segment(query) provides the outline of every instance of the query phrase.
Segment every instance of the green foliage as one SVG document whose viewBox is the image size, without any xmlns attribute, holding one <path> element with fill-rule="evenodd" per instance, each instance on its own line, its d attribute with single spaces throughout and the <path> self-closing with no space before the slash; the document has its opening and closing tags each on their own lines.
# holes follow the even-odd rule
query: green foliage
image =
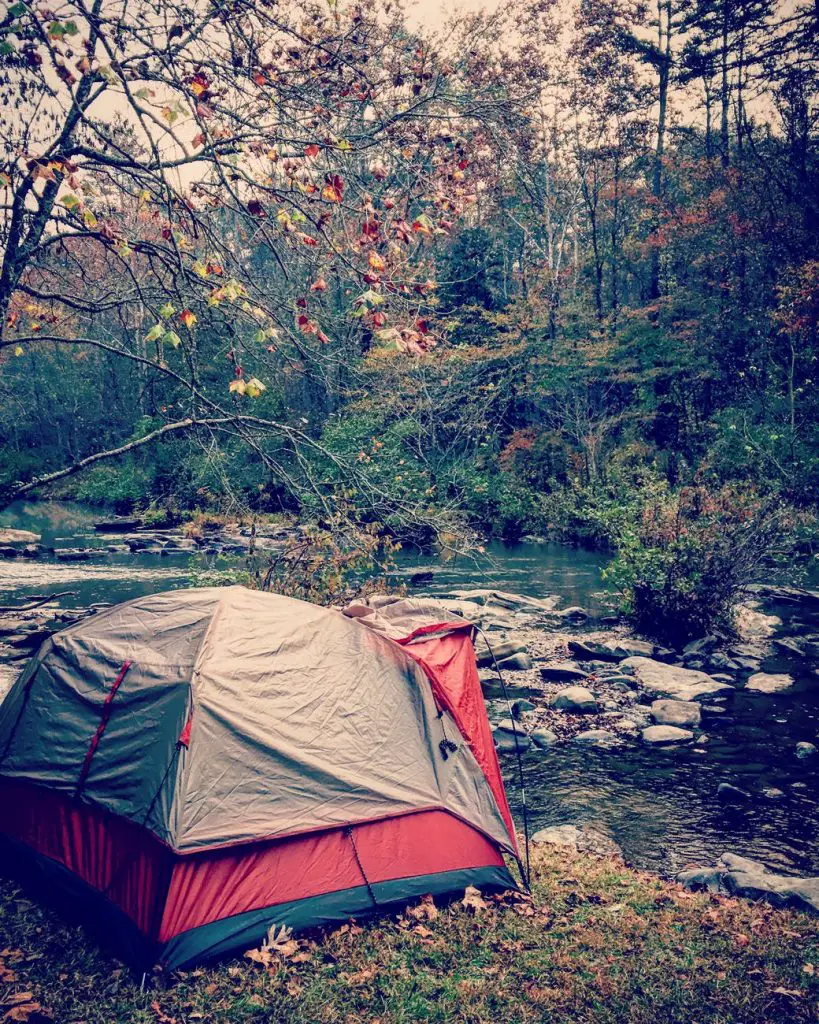
<svg viewBox="0 0 819 1024">
<path fill-rule="evenodd" d="M 662 488 L 646 495 L 640 513 L 621 523 L 614 534 L 617 557 L 604 573 L 605 580 L 621 595 L 622 607 L 641 631 L 676 646 L 717 629 L 731 630 L 732 615 L 748 584 L 756 580 L 762 568 L 787 536 L 792 525 L 780 502 L 763 499 L 744 489 L 726 486 L 716 493 L 699 486 L 674 493 Z"/>
</svg>

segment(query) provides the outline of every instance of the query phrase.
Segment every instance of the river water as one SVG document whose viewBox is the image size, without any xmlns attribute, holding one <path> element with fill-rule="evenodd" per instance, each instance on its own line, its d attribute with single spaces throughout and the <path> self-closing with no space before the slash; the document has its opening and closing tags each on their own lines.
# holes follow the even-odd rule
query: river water
<svg viewBox="0 0 819 1024">
<path fill-rule="evenodd" d="M 798 677 L 793 689 L 774 697 L 738 691 L 726 716 L 706 726 L 710 742 L 704 747 L 658 750 L 634 744 L 619 750 L 600 751 L 569 743 L 523 759 L 530 828 L 570 822 L 593 824 L 614 837 L 634 865 L 673 874 L 687 864 L 710 864 L 725 850 L 754 857 L 788 873 L 819 873 L 819 758 L 799 762 L 793 751 L 797 740 L 815 741 L 819 732 L 819 680 L 799 675 L 800 666 L 773 658 L 762 667 L 769 671 L 789 671 Z M 419 594 L 490 586 L 540 597 L 558 594 L 564 607 L 577 604 L 598 615 L 608 608 L 601 576 L 604 560 L 602 554 L 555 544 L 524 543 L 511 546 L 490 543 L 483 557 L 443 559 L 418 553 L 400 552 L 395 580 L 408 583 L 419 572 L 431 574 L 418 585 Z M 22 560 L 0 561 L 0 604 L 11 604 L 30 594 L 68 590 L 75 594 L 60 601 L 66 607 L 82 607 L 98 601 L 120 601 L 158 590 L 189 586 L 200 571 L 229 566 L 227 559 L 206 563 L 201 555 L 110 554 L 88 563 Z M 41 533 L 44 544 L 58 547 L 103 547 L 111 541 L 92 530 L 99 513 L 73 504 L 20 502 L 0 514 L 0 524 Z M 755 799 L 741 809 L 726 807 L 716 799 L 717 786 L 724 780 L 758 795 L 767 786 L 784 792 L 780 800 Z M 518 819 L 522 812 L 514 762 L 504 758 L 508 792 Z M 766 609 L 788 618 L 793 608 Z M 819 633 L 819 620 L 810 626 Z"/>
</svg>

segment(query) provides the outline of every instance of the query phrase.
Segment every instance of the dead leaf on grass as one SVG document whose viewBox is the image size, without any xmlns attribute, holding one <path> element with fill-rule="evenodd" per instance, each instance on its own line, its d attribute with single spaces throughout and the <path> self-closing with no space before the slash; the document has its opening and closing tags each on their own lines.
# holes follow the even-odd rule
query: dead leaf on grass
<svg viewBox="0 0 819 1024">
<path fill-rule="evenodd" d="M 418 921 L 433 921 L 437 919 L 439 912 L 434 902 L 432 894 L 427 894 L 421 898 L 420 904 L 413 907 L 407 907 L 406 914 Z"/>
<path fill-rule="evenodd" d="M 470 885 L 466 887 L 461 904 L 465 909 L 473 911 L 477 913 L 489 909 L 490 904 L 484 899 L 480 890 L 474 886 Z"/>
</svg>

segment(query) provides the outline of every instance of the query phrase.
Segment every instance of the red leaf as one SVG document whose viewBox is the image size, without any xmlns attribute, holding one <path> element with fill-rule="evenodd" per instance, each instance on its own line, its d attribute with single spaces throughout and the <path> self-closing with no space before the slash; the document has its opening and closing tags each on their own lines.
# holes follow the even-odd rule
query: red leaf
<svg viewBox="0 0 819 1024">
<path fill-rule="evenodd" d="M 304 152 L 306 157 L 310 158 L 314 158 L 319 154 L 320 150 L 320 145 L 313 143 L 306 146 Z"/>
</svg>

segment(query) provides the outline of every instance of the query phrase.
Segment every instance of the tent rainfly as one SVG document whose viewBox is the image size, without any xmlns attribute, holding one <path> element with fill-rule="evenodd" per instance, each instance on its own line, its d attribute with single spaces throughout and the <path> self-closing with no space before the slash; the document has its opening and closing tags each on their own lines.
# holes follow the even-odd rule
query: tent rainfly
<svg viewBox="0 0 819 1024">
<path fill-rule="evenodd" d="M 237 586 L 183 590 L 144 597 L 102 611 L 46 641 L 0 705 L 0 866 L 33 883 L 104 936 L 105 945 L 138 968 L 159 962 L 174 970 L 258 945 L 272 925 L 299 929 L 347 920 L 422 896 L 479 887 L 514 888 L 502 853 L 518 856 L 515 835 L 479 685 L 469 623 L 451 620 L 438 604 L 406 601 L 336 610 Z"/>
</svg>

